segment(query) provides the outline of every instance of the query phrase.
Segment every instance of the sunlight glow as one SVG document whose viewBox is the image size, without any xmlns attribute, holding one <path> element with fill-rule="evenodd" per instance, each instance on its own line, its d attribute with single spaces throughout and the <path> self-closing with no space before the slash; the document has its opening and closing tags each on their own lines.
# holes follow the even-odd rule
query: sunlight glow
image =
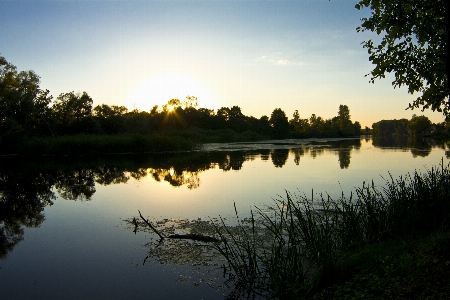
<svg viewBox="0 0 450 300">
<path fill-rule="evenodd" d="M 139 81 L 131 88 L 126 97 L 126 106 L 130 109 L 137 109 L 145 111 L 149 111 L 154 105 L 158 105 L 159 109 L 171 99 L 175 98 L 184 101 L 187 96 L 197 96 L 199 103 L 199 107 L 212 108 L 216 106 L 216 97 L 205 82 L 192 76 L 188 76 L 177 73 L 164 73 L 157 76 L 148 77 Z"/>
</svg>

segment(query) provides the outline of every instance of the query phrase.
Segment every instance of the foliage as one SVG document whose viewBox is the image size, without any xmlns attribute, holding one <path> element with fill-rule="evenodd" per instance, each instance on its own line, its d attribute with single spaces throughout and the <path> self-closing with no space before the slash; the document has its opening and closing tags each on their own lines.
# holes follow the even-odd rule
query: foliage
<svg viewBox="0 0 450 300">
<path fill-rule="evenodd" d="M 322 195 L 316 200 L 313 192 L 311 198 L 286 192 L 286 198 L 277 199 L 273 210 L 264 210 L 257 208 L 257 217 L 252 216 L 251 226 L 247 228 L 242 227 L 237 236 L 232 234 L 224 222 L 216 223 L 216 230 L 223 242 L 214 245 L 228 261 L 228 270 L 238 283 L 237 287 L 252 290 L 259 294 L 270 291 L 272 297 L 285 299 L 290 298 L 294 299 L 322 290 L 334 282 L 338 281 L 337 270 L 342 263 L 348 263 L 352 253 L 359 253 L 371 245 L 398 239 L 414 238 L 450 228 L 450 204 L 447 196 L 450 191 L 450 165 L 444 167 L 443 162 L 440 166 L 422 173 L 416 172 L 395 179 L 391 176 L 384 186 L 378 187 L 365 183 L 347 198 L 343 194 L 337 201 Z"/>
<path fill-rule="evenodd" d="M 41 90 L 39 86 L 40 82 L 39 76 L 33 71 L 22 71 L 18 72 L 15 66 L 7 62 L 5 58 L 0 56 L 0 139 L 6 142 L 12 142 L 22 137 L 26 137 L 44 134 L 49 134 L 49 130 L 47 120 L 49 117 L 49 111 L 48 106 L 51 101 L 51 97 L 48 90 Z"/>
<path fill-rule="evenodd" d="M 351 122 L 350 110 L 347 105 L 339 105 L 338 115 L 330 119 L 323 119 L 322 117 L 312 114 L 309 119 L 301 119 L 297 109 L 294 113 L 293 118 L 289 122 L 291 129 L 291 136 L 300 138 L 309 137 L 346 137 L 359 135 L 361 130 L 361 126 L 359 122 Z"/>
<path fill-rule="evenodd" d="M 450 63 L 448 62 L 449 50 L 448 15 L 450 7 L 449 1 L 439 0 L 416 1 L 412 0 L 397 1 L 387 0 L 362 0 L 356 6 L 357 10 L 368 6 L 372 11 L 372 15 L 368 18 L 363 18 L 361 26 L 357 28 L 358 32 L 371 31 L 383 36 L 378 46 L 373 40 L 366 41 L 362 44 L 368 51 L 370 60 L 375 66 L 371 73 L 371 83 L 376 79 L 385 78 L 385 74 L 393 72 L 396 77 L 392 83 L 394 87 L 408 86 L 408 92 L 412 94 L 417 92 L 422 94 L 413 103 L 409 104 L 409 108 L 419 108 L 436 110 L 446 115 L 450 115 L 450 108 L 449 95 L 450 91 L 448 78 L 450 71 Z"/>
<path fill-rule="evenodd" d="M 384 137 L 388 137 L 392 135 L 398 135 L 396 136 L 407 135 L 408 133 L 408 122 L 410 122 L 406 119 L 402 119 L 398 120 L 394 119 L 395 120 L 382 120 L 372 124 L 372 135 L 375 136 Z"/>
<path fill-rule="evenodd" d="M 273 136 L 273 137 L 278 138 L 286 138 L 290 131 L 288 119 L 286 116 L 285 112 L 280 108 L 275 108 L 272 113 L 269 121 L 272 128 Z"/>
<path fill-rule="evenodd" d="M 427 135 L 431 135 L 432 124 L 430 120 L 425 116 L 418 116 L 414 114 L 410 120 L 405 119 L 395 120 L 382 120 L 372 124 L 372 133 L 374 137 L 386 137 L 388 138 L 392 136 L 409 136 L 413 137 Z"/>
<path fill-rule="evenodd" d="M 340 261 L 334 273 L 333 284 L 314 295 L 314 299 L 352 299 L 356 298 L 373 299 L 448 299 L 450 295 L 450 279 L 448 272 L 450 245 L 450 233 L 439 232 L 428 236 L 399 240 L 395 240 L 367 246 L 362 250 L 349 254 L 345 260 Z"/>
<path fill-rule="evenodd" d="M 411 135 L 415 136 L 418 135 L 427 135 L 430 130 L 432 124 L 430 120 L 425 116 L 419 116 L 413 115 L 411 119 L 408 123 L 408 128 L 411 133 Z"/>
<path fill-rule="evenodd" d="M 52 107 L 52 114 L 55 126 L 60 134 L 92 133 L 93 126 L 92 111 L 93 100 L 85 91 L 81 95 L 71 92 L 69 93 L 61 93 L 53 104 Z"/>
</svg>

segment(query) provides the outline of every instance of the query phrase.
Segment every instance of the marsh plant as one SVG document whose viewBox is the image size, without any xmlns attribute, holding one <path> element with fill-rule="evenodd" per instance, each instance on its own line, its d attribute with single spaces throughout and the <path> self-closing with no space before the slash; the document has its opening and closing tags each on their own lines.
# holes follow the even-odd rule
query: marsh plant
<svg viewBox="0 0 450 300">
<path fill-rule="evenodd" d="M 223 267 L 229 278 L 235 282 L 236 292 L 280 298 L 297 298 L 313 292 L 322 286 L 331 278 L 338 263 L 367 246 L 391 239 L 404 239 L 448 229 L 450 222 L 450 174 L 449 165 L 444 166 L 443 160 L 439 166 L 420 172 L 416 170 L 413 174 L 407 174 L 396 179 L 390 174 L 383 187 L 363 183 L 362 187 L 355 189 L 347 198 L 343 192 L 339 199 L 333 199 L 328 195 L 309 196 L 287 192 L 275 200 L 275 205 L 270 209 L 257 208 L 251 215 L 250 222 L 238 222 L 237 226 L 228 226 L 222 218 L 213 223 L 221 242 L 214 243 L 214 247 L 226 258 L 227 262 Z M 235 209 L 238 221 L 240 216 Z"/>
</svg>

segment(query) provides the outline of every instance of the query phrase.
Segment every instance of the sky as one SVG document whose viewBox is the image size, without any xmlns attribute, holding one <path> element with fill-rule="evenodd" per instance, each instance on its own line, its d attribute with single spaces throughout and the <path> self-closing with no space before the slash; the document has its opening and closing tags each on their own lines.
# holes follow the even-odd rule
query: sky
<svg viewBox="0 0 450 300">
<path fill-rule="evenodd" d="M 186 96 L 197 96 L 199 107 L 217 110 L 222 107 L 240 106 L 244 115 L 257 117 L 269 116 L 274 109 L 281 108 L 290 120 L 297 109 L 301 118 L 309 118 L 313 113 L 326 119 L 336 116 L 340 103 L 349 106 L 352 121 L 359 121 L 363 127 L 384 119 L 410 118 L 414 114 L 428 116 L 432 122 L 442 122 L 445 118 L 438 112 L 405 109 L 419 94 L 409 95 L 406 87 L 394 89 L 391 83 L 394 77 L 388 74 L 385 79 L 369 83 L 370 77 L 365 77 L 373 68 L 367 52 L 360 44 L 367 39 L 380 40 L 374 32 L 358 33 L 356 29 L 361 23 L 361 19 L 370 15 L 370 9 L 358 10 L 354 7 L 358 0 L 299 0 L 293 1 L 271 0 L 196 0 L 96 0 L 88 1 L 0 0 L 0 55 L 21 70 L 33 70 L 41 77 L 41 89 L 48 89 L 55 99 L 60 93 L 85 91 L 93 98 L 94 106 L 102 104 L 126 106 L 130 110 L 135 109 L 148 111 L 155 105 L 161 106 L 174 97 L 184 101 Z"/>
</svg>

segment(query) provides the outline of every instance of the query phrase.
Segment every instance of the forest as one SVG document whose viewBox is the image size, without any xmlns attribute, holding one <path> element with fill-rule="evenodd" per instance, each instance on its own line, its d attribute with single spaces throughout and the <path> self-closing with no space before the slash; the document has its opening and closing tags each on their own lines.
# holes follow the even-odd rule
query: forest
<svg viewBox="0 0 450 300">
<path fill-rule="evenodd" d="M 347 105 L 340 105 L 334 118 L 328 119 L 313 114 L 308 118 L 301 118 L 297 109 L 290 120 L 281 108 L 275 108 L 269 116 L 264 115 L 259 118 L 244 115 L 239 106 L 225 107 L 216 110 L 198 107 L 198 99 L 194 96 L 186 96 L 185 100 L 171 99 L 162 107 L 154 106 L 150 111 L 130 110 L 123 106 L 102 104 L 94 106 L 94 102 L 87 92 L 78 93 L 72 92 L 62 93 L 54 99 L 49 90 L 40 88 L 40 77 L 33 71 L 18 71 L 16 67 L 0 55 L 0 144 L 4 147 L 10 147 L 29 139 L 48 137 L 52 138 L 79 135 L 135 135 L 164 134 L 176 132 L 195 131 L 211 137 L 212 139 L 198 138 L 198 134 L 188 136 L 200 142 L 208 141 L 223 142 L 237 140 L 246 140 L 321 137 L 346 137 L 360 134 L 360 123 L 351 121 L 350 110 Z M 215 141 L 212 137 L 218 137 Z"/>
</svg>

